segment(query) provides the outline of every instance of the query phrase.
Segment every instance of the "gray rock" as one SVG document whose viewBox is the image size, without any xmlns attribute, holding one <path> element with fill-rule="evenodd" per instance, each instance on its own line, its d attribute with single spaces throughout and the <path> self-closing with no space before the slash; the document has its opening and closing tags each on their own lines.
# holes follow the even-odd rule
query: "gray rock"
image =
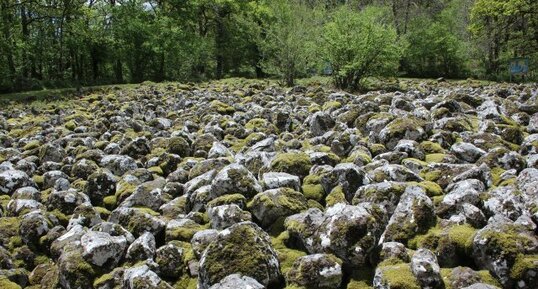
<svg viewBox="0 0 538 289">
<path fill-rule="evenodd" d="M 237 223 L 247 221 L 251 221 L 251 215 L 248 211 L 243 211 L 238 205 L 234 204 L 230 204 L 226 205 L 222 205 L 208 208 L 207 212 L 210 220 L 211 228 L 221 230 L 229 227 Z"/>
<path fill-rule="evenodd" d="M 140 260 L 153 259 L 156 250 L 156 246 L 155 237 L 150 232 L 146 232 L 138 238 L 128 247 L 126 257 L 130 260 Z"/>
<path fill-rule="evenodd" d="M 124 255 L 127 244 L 126 238 L 122 236 L 112 236 L 108 233 L 102 232 L 89 231 L 81 237 L 80 241 L 82 248 L 82 255 L 89 262 L 97 266 L 101 267 L 105 266 L 113 268 L 116 266 Z"/>
<path fill-rule="evenodd" d="M 418 234 L 422 234 L 427 232 L 429 228 L 435 226 L 436 218 L 434 211 L 434 207 L 431 199 L 427 196 L 422 188 L 411 186 L 406 189 L 389 221 L 381 238 L 380 243 L 388 241 L 406 242 Z"/>
<path fill-rule="evenodd" d="M 232 164 L 225 167 L 216 175 L 211 184 L 211 199 L 227 194 L 239 193 L 251 198 L 262 191 L 262 188 L 252 173 L 243 166 L 239 164 Z"/>
<path fill-rule="evenodd" d="M 342 281 L 343 274 L 340 260 L 332 255 L 326 254 L 314 254 L 300 257 L 296 260 L 287 274 L 287 282 L 293 284 L 308 288 L 327 289 L 338 288 Z"/>
<path fill-rule="evenodd" d="M 303 194 L 288 188 L 281 188 L 279 189 L 273 189 L 257 194 L 247 206 L 249 211 L 253 214 L 259 224 L 264 228 L 268 228 L 280 219 L 282 220 L 286 217 L 300 212 L 307 209 L 307 201 Z"/>
<path fill-rule="evenodd" d="M 310 127 L 310 132 L 311 132 L 313 136 L 320 136 L 322 135 L 331 129 L 335 124 L 335 122 L 328 113 L 322 112 L 315 112 L 310 119 L 309 125 Z"/>
<path fill-rule="evenodd" d="M 300 191 L 300 181 L 299 177 L 290 174 L 278 172 L 269 172 L 263 174 L 262 179 L 265 189 L 275 189 L 284 187 L 293 189 L 296 191 Z"/>
<path fill-rule="evenodd" d="M 159 288 L 160 289 L 170 289 L 174 288 L 166 282 L 162 280 L 159 276 L 146 265 L 139 265 L 139 266 L 126 269 L 123 275 L 123 282 L 122 287 L 128 289 L 133 289 L 142 288 L 155 289 Z"/>
<path fill-rule="evenodd" d="M 220 232 L 217 239 L 208 246 L 202 255 L 200 260 L 199 279 L 199 288 L 206 289 L 219 282 L 227 276 L 238 272 L 244 275 L 253 278 L 265 287 L 275 286 L 279 286 L 281 277 L 279 263 L 276 251 L 272 248 L 269 236 L 263 230 L 253 223 L 249 222 L 242 222 L 234 225 Z"/>
<path fill-rule="evenodd" d="M 34 184 L 25 172 L 17 170 L 7 170 L 0 173 L 0 191 L 2 194 L 6 194 L 10 195 L 14 193 L 17 189 L 28 186 L 33 186 Z"/>
<path fill-rule="evenodd" d="M 414 275 L 420 283 L 422 288 L 444 288 L 443 281 L 440 272 L 440 267 L 437 261 L 436 257 L 430 250 L 426 249 L 418 249 L 414 254 L 411 260 L 411 270 Z"/>
<path fill-rule="evenodd" d="M 239 274 L 233 274 L 227 276 L 218 283 L 210 287 L 209 289 L 236 289 L 240 288 L 257 289 L 262 289 L 266 288 L 254 279 L 247 276 L 242 276 Z"/>
<path fill-rule="evenodd" d="M 138 167 L 134 159 L 128 156 L 124 155 L 105 155 L 101 160 L 101 166 L 106 168 L 110 170 L 114 175 L 119 176 L 123 176 L 127 171 L 134 170 Z"/>
<path fill-rule="evenodd" d="M 457 143 L 453 145 L 452 144 L 451 150 L 457 157 L 467 162 L 473 163 L 475 162 L 482 156 L 487 153 L 485 151 L 481 149 L 470 143 Z"/>
</svg>

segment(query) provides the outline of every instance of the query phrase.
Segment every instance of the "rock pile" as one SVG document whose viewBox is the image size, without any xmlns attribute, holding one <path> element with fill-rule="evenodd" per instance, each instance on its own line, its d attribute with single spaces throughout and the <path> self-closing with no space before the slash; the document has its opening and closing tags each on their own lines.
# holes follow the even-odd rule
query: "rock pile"
<svg viewBox="0 0 538 289">
<path fill-rule="evenodd" d="M 67 101 L 21 104 L 11 103 L 0 110 L 0 288 L 62 288 L 66 289 L 151 288 L 223 289 L 227 288 L 398 289 L 428 288 L 435 289 L 491 288 L 538 289 L 538 85 L 409 82 L 404 92 L 375 91 L 359 95 L 337 92 L 321 86 L 297 87 L 289 91 L 258 80 L 231 83 L 219 82 L 198 85 L 144 84 L 128 89 L 107 89 Z"/>
</svg>

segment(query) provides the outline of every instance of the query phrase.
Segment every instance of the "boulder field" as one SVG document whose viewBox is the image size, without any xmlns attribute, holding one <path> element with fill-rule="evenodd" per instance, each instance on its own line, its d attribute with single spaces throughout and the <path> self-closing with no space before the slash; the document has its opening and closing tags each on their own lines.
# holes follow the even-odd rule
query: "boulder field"
<svg viewBox="0 0 538 289">
<path fill-rule="evenodd" d="M 86 92 L 68 99 L 25 103 L 5 102 L 0 109 L 0 288 L 65 289 L 161 288 L 192 289 L 421 289 L 537 289 L 538 281 L 538 85 L 461 82 L 405 81 L 405 89 L 351 94 L 316 84 L 283 89 L 266 81 L 244 81 L 195 84 L 147 83 L 126 88 L 112 87 Z"/>
</svg>

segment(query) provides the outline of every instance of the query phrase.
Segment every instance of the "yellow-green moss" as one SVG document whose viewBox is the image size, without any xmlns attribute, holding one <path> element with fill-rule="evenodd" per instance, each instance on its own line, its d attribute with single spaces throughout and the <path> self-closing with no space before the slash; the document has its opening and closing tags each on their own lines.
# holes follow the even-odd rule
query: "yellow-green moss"
<svg viewBox="0 0 538 289">
<path fill-rule="evenodd" d="M 111 213 L 108 209 L 101 207 L 96 206 L 95 209 L 99 214 L 101 218 L 101 219 L 105 220 L 109 217 Z"/>
<path fill-rule="evenodd" d="M 463 253 L 471 253 L 474 236 L 476 235 L 477 230 L 469 225 L 465 224 L 463 225 L 457 225 L 452 227 L 448 229 L 448 236 L 450 240 L 456 244 L 459 251 Z"/>
<path fill-rule="evenodd" d="M 367 154 L 361 151 L 356 151 L 352 153 L 351 153 L 349 157 L 344 160 L 344 162 L 347 162 L 356 163 L 356 161 L 363 164 L 367 164 L 371 162 L 372 158 Z M 360 161 L 357 161 L 357 159 L 360 159 Z"/>
<path fill-rule="evenodd" d="M 137 186 L 136 184 L 130 183 L 123 180 L 120 180 L 117 184 L 115 195 L 116 199 L 123 200 L 133 193 L 135 190 Z"/>
<path fill-rule="evenodd" d="M 280 263 L 281 271 L 285 274 L 290 270 L 294 262 L 300 257 L 308 255 L 305 252 L 293 249 L 288 248 L 285 244 L 289 238 L 289 234 L 286 230 L 276 237 L 271 237 L 271 242 L 274 248 L 277 252 L 278 258 Z"/>
<path fill-rule="evenodd" d="M 322 200 L 325 194 L 324 188 L 323 187 L 320 182 L 321 182 L 321 177 L 318 175 L 309 175 L 304 178 L 302 188 L 303 193 L 306 198 L 318 201 Z"/>
<path fill-rule="evenodd" d="M 94 280 L 93 285 L 96 288 L 109 282 L 113 281 L 114 278 L 112 273 L 108 273 L 101 276 Z"/>
<path fill-rule="evenodd" d="M 308 175 L 309 171 L 312 166 L 309 156 L 305 153 L 301 152 L 292 152 L 288 153 L 282 153 L 277 155 L 273 160 L 271 164 L 271 168 L 275 171 L 280 172 L 285 172 L 303 177 Z"/>
<path fill-rule="evenodd" d="M 528 270 L 532 270 L 536 271 L 538 268 L 538 255 L 529 255 L 519 254 L 510 272 L 510 275 L 512 279 L 517 280 L 522 280 Z"/>
<path fill-rule="evenodd" d="M 484 283 L 501 288 L 501 285 L 497 279 L 491 275 L 491 273 L 487 270 L 480 270 L 482 271 L 477 271 L 482 283 Z"/>
<path fill-rule="evenodd" d="M 210 103 L 210 107 L 218 112 L 218 113 L 223 114 L 233 114 L 235 111 L 235 109 L 231 106 L 218 100 L 214 100 Z"/>
<path fill-rule="evenodd" d="M 77 126 L 76 122 L 72 120 L 71 120 L 67 122 L 66 122 L 64 126 L 68 129 L 72 131 L 75 130 L 75 129 Z"/>
<path fill-rule="evenodd" d="M 390 289 L 419 289 L 421 288 L 418 283 L 418 281 L 412 273 L 409 264 L 401 264 L 397 265 L 388 266 L 383 268 L 383 275 L 382 282 L 384 281 L 390 284 Z"/>
<path fill-rule="evenodd" d="M 210 201 L 207 205 L 207 207 L 213 207 L 222 205 L 233 204 L 246 204 L 247 199 L 246 199 L 244 195 L 240 194 L 228 194 L 221 196 L 214 199 Z"/>
<path fill-rule="evenodd" d="M 32 150 L 38 148 L 41 144 L 42 143 L 38 140 L 31 140 L 33 141 L 29 141 L 23 148 L 25 151 Z"/>
<path fill-rule="evenodd" d="M 110 210 L 113 210 L 116 206 L 117 199 L 116 196 L 112 195 L 113 196 L 107 196 L 103 198 L 103 202 L 106 208 Z"/>
<path fill-rule="evenodd" d="M 340 102 L 336 101 L 328 101 L 324 103 L 322 107 L 323 110 L 331 110 L 340 108 L 343 105 Z"/>
<path fill-rule="evenodd" d="M 342 187 L 340 186 L 336 186 L 336 187 L 332 189 L 325 199 L 326 205 L 328 207 L 332 206 L 338 203 L 346 203 L 346 200 L 344 192 Z"/>
<path fill-rule="evenodd" d="M 426 194 L 430 197 L 439 196 L 443 195 L 443 191 L 441 187 L 436 183 L 431 181 L 425 181 L 418 183 L 418 185 L 426 190 Z"/>
<path fill-rule="evenodd" d="M 1 276 L 0 277 L 0 288 L 5 289 L 21 289 L 22 287 L 15 283 L 10 281 L 7 277 Z"/>
<path fill-rule="evenodd" d="M 421 177 L 425 178 L 423 180 L 435 182 L 437 180 L 442 176 L 442 172 L 439 170 L 428 170 L 428 171 L 420 173 Z"/>
<path fill-rule="evenodd" d="M 428 163 L 439 163 L 443 162 L 444 159 L 446 155 L 442 153 L 435 153 L 431 154 L 427 154 L 425 157 L 425 161 Z"/>
<path fill-rule="evenodd" d="M 444 153 L 445 151 L 440 144 L 430 141 L 424 141 L 420 143 L 420 147 L 428 154 L 437 153 Z"/>
<path fill-rule="evenodd" d="M 173 286 L 173 288 L 178 289 L 196 289 L 197 287 L 197 278 L 190 277 L 187 275 L 185 275 L 177 281 Z"/>
<path fill-rule="evenodd" d="M 32 176 L 33 181 L 39 186 L 43 186 L 44 182 L 44 177 L 40 175 L 36 175 Z"/>
<path fill-rule="evenodd" d="M 415 236 L 415 237 L 408 241 L 409 248 L 414 249 L 420 248 L 425 247 L 423 248 L 433 249 L 437 247 L 437 243 L 439 239 L 439 236 L 442 231 L 439 227 L 435 226 L 437 227 L 430 228 L 428 232 L 424 234 Z"/>
<path fill-rule="evenodd" d="M 153 172 L 151 173 L 155 174 L 159 176 L 162 176 L 163 175 L 163 171 L 161 167 L 157 166 L 153 166 L 153 167 L 148 168 L 148 171 Z"/>
</svg>

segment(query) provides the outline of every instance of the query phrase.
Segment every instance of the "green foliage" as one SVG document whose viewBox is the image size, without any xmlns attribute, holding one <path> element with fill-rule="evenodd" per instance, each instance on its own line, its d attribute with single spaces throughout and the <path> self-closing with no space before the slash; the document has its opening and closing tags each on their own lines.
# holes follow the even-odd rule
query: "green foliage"
<svg viewBox="0 0 538 289">
<path fill-rule="evenodd" d="M 335 85 L 341 88 L 354 89 L 359 88 L 361 79 L 370 76 L 382 76 L 394 74 L 398 68 L 401 51 L 395 28 L 390 23 L 387 16 L 387 10 L 376 7 L 368 7 L 359 12 L 344 6 L 334 11 L 330 16 L 330 21 L 324 25 L 322 51 L 324 58 L 332 66 Z"/>
<path fill-rule="evenodd" d="M 466 58 L 463 41 L 456 36 L 451 30 L 454 20 L 447 17 L 442 18 L 438 20 L 434 20 L 426 18 L 418 18 L 411 23 L 411 29 L 406 38 L 409 44 L 405 52 L 403 59 L 404 70 L 409 74 L 424 77 L 435 77 L 439 76 L 450 77 L 460 77 L 466 74 Z"/>
<path fill-rule="evenodd" d="M 316 21 L 319 16 L 317 12 L 300 1 L 292 0 L 277 0 L 272 1 L 268 11 L 270 16 L 268 22 L 262 25 L 260 47 L 263 57 L 261 64 L 268 73 L 278 75 L 282 82 L 288 86 L 293 86 L 297 76 L 305 74 L 308 68 L 312 67 L 316 59 L 316 49 L 314 39 L 318 25 Z"/>
</svg>

